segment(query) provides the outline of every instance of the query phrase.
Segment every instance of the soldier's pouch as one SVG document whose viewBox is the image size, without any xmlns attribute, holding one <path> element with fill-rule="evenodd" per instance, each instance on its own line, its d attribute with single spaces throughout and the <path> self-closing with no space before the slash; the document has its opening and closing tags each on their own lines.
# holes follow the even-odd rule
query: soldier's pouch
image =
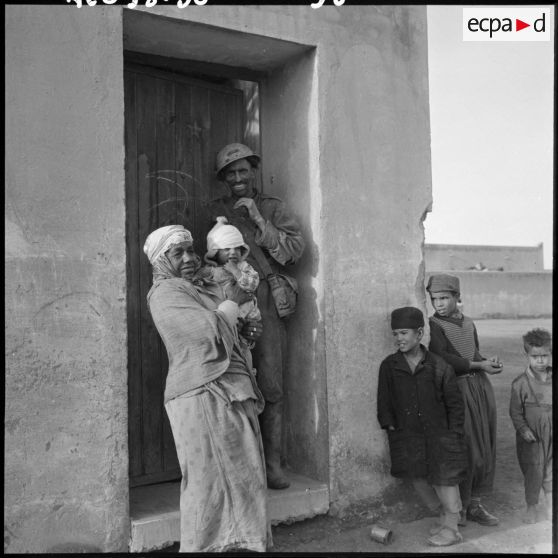
<svg viewBox="0 0 558 558">
<path fill-rule="evenodd" d="M 298 286 L 295 279 L 286 275 L 275 273 L 267 275 L 267 280 L 271 290 L 277 312 L 280 318 L 284 318 L 290 316 L 295 312 L 296 308 L 298 293 Z"/>
</svg>

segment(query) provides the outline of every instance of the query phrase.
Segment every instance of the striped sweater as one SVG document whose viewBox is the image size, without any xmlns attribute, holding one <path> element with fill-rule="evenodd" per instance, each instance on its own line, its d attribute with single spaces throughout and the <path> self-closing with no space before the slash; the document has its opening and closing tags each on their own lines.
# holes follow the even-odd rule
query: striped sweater
<svg viewBox="0 0 558 558">
<path fill-rule="evenodd" d="M 480 361 L 484 359 L 479 352 L 479 344 L 476 329 L 472 319 L 464 316 L 460 319 L 443 317 L 436 314 L 429 318 L 431 333 L 431 338 L 429 349 L 440 356 L 453 367 L 457 376 L 470 373 L 470 361 Z"/>
</svg>

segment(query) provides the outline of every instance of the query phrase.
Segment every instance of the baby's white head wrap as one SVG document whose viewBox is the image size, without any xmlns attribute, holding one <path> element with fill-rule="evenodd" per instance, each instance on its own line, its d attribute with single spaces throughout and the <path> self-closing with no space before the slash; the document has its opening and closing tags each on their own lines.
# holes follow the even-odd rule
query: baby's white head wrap
<svg viewBox="0 0 558 558">
<path fill-rule="evenodd" d="M 217 222 L 207 235 L 207 249 L 206 258 L 213 258 L 219 249 L 224 249 L 238 247 L 244 248 L 245 252 L 243 255 L 243 259 L 246 257 L 250 250 L 241 233 L 237 228 L 229 224 L 227 218 L 223 216 L 220 216 L 216 218 Z"/>
</svg>

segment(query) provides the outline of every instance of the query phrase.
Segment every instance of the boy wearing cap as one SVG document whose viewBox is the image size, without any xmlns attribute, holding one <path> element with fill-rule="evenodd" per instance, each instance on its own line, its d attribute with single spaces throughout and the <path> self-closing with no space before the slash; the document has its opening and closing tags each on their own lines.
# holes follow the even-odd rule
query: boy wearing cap
<svg viewBox="0 0 558 558">
<path fill-rule="evenodd" d="M 391 315 L 391 326 L 398 351 L 384 359 L 380 366 L 377 397 L 377 416 L 381 427 L 387 431 L 391 458 L 391 475 L 410 479 L 422 500 L 431 510 L 440 509 L 440 524 L 432 529 L 428 544 L 435 546 L 449 546 L 463 541 L 458 529 L 458 521 L 462 507 L 458 485 L 466 476 L 467 452 L 463 436 L 464 407 L 453 370 L 444 360 L 429 351 L 420 343 L 424 332 L 424 316 L 418 308 L 404 307 L 393 311 Z"/>
<path fill-rule="evenodd" d="M 467 443 L 469 458 L 468 477 L 459 485 L 464 511 L 460 520 L 462 525 L 469 519 L 485 526 L 498 526 L 499 520 L 481 505 L 481 496 L 491 491 L 494 478 L 496 454 L 496 406 L 494 392 L 487 374 L 498 374 L 504 367 L 497 356 L 486 359 L 480 355 L 478 336 L 473 320 L 463 315 L 458 306 L 460 299 L 460 286 L 458 277 L 445 274 L 438 274 L 430 277 L 426 289 L 429 294 L 435 313 L 429 318 L 431 339 L 429 349 L 441 357 L 452 366 L 457 377 L 457 383 L 462 393 L 465 406 L 465 439 Z"/>
</svg>

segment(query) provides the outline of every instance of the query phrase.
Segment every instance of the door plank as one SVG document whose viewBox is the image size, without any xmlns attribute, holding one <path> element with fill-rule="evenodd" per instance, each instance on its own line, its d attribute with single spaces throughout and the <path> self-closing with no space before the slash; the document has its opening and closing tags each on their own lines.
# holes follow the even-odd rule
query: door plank
<svg viewBox="0 0 558 558">
<path fill-rule="evenodd" d="M 188 211 L 189 201 L 194 194 L 193 179 L 192 148 L 191 103 L 191 86 L 177 81 L 174 85 L 174 113 L 175 117 L 174 126 L 174 160 L 175 178 L 177 186 L 175 209 L 175 222 L 184 226 L 189 229 L 189 222 Z M 181 476 L 173 437 L 167 415 L 164 413 L 162 429 L 163 449 L 163 465 L 165 470 L 172 471 L 179 471 L 177 476 Z M 164 380 L 168 369 L 168 360 L 165 353 L 162 363 L 164 367 Z"/>
<path fill-rule="evenodd" d="M 157 169 L 156 174 L 157 202 L 157 227 L 177 224 L 177 200 L 179 189 L 175 170 L 176 166 L 174 145 L 175 141 L 175 84 L 169 80 L 156 79 L 156 128 L 155 132 Z M 172 443 L 172 432 L 164 427 L 168 420 L 164 407 L 164 392 L 168 366 L 167 352 L 164 346 L 159 340 L 159 362 L 158 374 L 159 382 L 157 396 L 157 401 L 147 397 L 156 407 L 153 414 L 154 420 L 158 423 L 154 426 L 153 433 L 155 437 L 151 442 L 154 446 L 158 445 L 158 452 L 160 460 L 159 469 L 163 471 L 167 470 L 166 455 L 165 448 Z M 180 469 L 175 452 L 168 455 L 169 463 L 169 469 Z"/>
<path fill-rule="evenodd" d="M 142 306 L 142 370 L 142 408 L 143 442 L 142 450 L 143 474 L 150 474 L 160 470 L 161 458 L 157 441 L 159 434 L 159 424 L 161 416 L 160 403 L 160 342 L 158 334 L 147 309 L 146 298 L 152 283 L 152 273 L 149 265 L 140 265 L 140 298 Z M 144 241 L 150 232 L 158 228 L 157 212 L 152 209 L 158 203 L 156 178 L 154 174 L 157 168 L 156 125 L 156 114 L 153 109 L 156 105 L 156 83 L 151 77 L 138 74 L 136 87 L 138 108 L 138 134 L 137 138 L 138 152 L 139 223 L 139 238 Z"/>
<path fill-rule="evenodd" d="M 177 205 L 184 196 L 181 190 L 181 180 L 176 170 L 176 151 L 174 147 L 176 140 L 176 115 L 175 96 L 176 86 L 174 82 L 157 78 L 156 125 L 157 161 L 158 227 L 174 224 L 179 224 L 177 217 Z M 169 422 L 164 407 L 164 391 L 168 368 L 168 360 L 166 350 L 163 344 L 159 342 L 159 405 L 160 415 L 156 431 L 158 438 L 153 443 L 159 442 L 159 453 L 161 461 L 161 471 L 180 471 Z"/>
<path fill-rule="evenodd" d="M 203 257 L 206 251 L 205 224 L 207 219 L 203 208 L 203 196 L 211 179 L 210 168 L 210 154 L 207 149 L 208 145 L 210 127 L 209 96 L 208 90 L 195 85 L 192 89 L 192 117 L 193 147 L 192 151 L 194 175 L 194 193 L 192 200 L 190 218 L 194 240 L 195 251 Z"/>
</svg>

